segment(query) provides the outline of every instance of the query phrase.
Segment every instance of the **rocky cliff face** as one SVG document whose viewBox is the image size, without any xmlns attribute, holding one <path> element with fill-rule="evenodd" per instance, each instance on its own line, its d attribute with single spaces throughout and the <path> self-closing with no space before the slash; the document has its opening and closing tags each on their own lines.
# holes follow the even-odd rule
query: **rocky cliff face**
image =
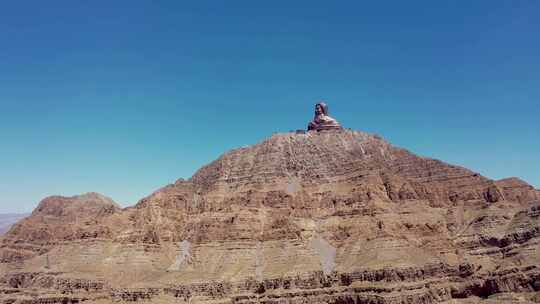
<svg viewBox="0 0 540 304">
<path fill-rule="evenodd" d="M 53 197 L 43 200 L 30 217 L 20 222 L 7 233 L 0 250 L 3 289 L 1 293 L 4 300 L 47 301 L 105 301 L 109 300 L 202 303 L 424 303 L 486 301 L 536 301 L 539 288 L 540 192 L 517 178 L 493 181 L 467 169 L 416 155 L 390 144 L 377 136 L 350 130 L 318 132 L 277 134 L 256 145 L 231 151 L 198 171 L 188 180 L 180 180 L 155 192 L 132 207 L 121 210 L 110 200 L 96 194 L 69 198 Z"/>
<path fill-rule="evenodd" d="M 102 223 L 102 219 L 107 218 L 120 211 L 119 206 L 109 198 L 96 193 L 89 193 L 72 197 L 51 196 L 42 200 L 30 216 L 13 225 L 2 241 L 4 247 L 0 253 L 0 262 L 10 262 L 21 261 L 42 253 L 59 244 L 66 242 L 110 236 L 110 228 Z"/>
</svg>

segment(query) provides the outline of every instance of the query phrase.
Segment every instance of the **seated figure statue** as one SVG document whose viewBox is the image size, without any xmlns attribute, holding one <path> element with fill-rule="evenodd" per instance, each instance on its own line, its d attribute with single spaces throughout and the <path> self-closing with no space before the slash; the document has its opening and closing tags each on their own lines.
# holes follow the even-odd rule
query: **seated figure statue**
<svg viewBox="0 0 540 304">
<path fill-rule="evenodd" d="M 315 105 L 315 116 L 313 120 L 308 125 L 308 131 L 314 130 L 318 131 L 323 130 L 342 129 L 341 125 L 333 118 L 328 115 L 328 106 L 324 102 L 320 102 Z"/>
</svg>

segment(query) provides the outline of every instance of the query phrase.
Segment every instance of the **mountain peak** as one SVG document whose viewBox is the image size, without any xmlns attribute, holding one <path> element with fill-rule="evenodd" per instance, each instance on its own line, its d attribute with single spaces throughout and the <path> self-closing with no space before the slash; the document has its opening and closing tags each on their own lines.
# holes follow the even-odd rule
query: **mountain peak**
<svg viewBox="0 0 540 304">
<path fill-rule="evenodd" d="M 95 192 L 90 192 L 79 195 L 68 197 L 56 195 L 47 197 L 40 202 L 32 214 L 36 214 L 58 216 L 94 216 L 104 212 L 106 213 L 120 209 L 119 205 L 110 198 Z"/>
<path fill-rule="evenodd" d="M 361 297 L 367 302 L 413 302 L 410 294 L 403 295 L 400 290 L 414 290 L 414 302 L 426 303 L 472 295 L 485 297 L 506 288 L 511 291 L 532 291 L 539 275 L 537 254 L 540 232 L 538 217 L 540 193 L 524 182 L 515 178 L 494 181 L 468 169 L 417 155 L 395 146 L 378 136 L 359 131 L 335 128 L 331 129 L 276 134 L 254 145 L 229 151 L 199 170 L 188 180 L 180 179 L 140 200 L 134 208 L 120 209 L 107 197 L 94 192 L 72 197 L 55 196 L 44 199 L 32 215 L 15 225 L 1 242 L 0 259 L 10 271 L 3 280 L 12 288 L 20 288 L 19 282 L 29 288 L 39 287 L 40 282 L 68 282 L 66 286 L 81 286 L 81 280 L 118 300 L 165 295 L 175 297 L 196 297 L 252 303 L 261 300 L 285 302 L 308 295 L 310 302 L 354 302 Z"/>
<path fill-rule="evenodd" d="M 278 133 L 255 145 L 233 150 L 224 154 L 215 161 L 197 171 L 189 181 L 201 193 L 213 193 L 227 197 L 236 193 L 265 189 L 287 192 L 292 180 L 300 187 L 304 187 L 339 184 L 349 184 L 352 189 L 355 184 L 369 185 L 363 195 L 375 195 L 388 200 L 421 199 L 440 203 L 461 200 L 482 200 L 494 202 L 503 199 L 503 193 L 497 189 L 493 181 L 467 169 L 442 162 L 438 160 L 417 156 L 404 149 L 395 146 L 378 136 L 359 131 L 343 129 L 316 132 L 296 133 Z"/>
</svg>

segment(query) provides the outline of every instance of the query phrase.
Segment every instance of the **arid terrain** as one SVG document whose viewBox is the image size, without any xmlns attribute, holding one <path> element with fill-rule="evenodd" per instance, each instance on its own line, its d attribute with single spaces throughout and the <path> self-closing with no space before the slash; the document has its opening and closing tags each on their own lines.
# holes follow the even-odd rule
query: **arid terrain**
<svg viewBox="0 0 540 304">
<path fill-rule="evenodd" d="M 72 197 L 53 196 L 43 199 L 30 216 L 18 222 L 3 237 L 0 249 L 0 303 L 24 303 L 28 304 L 138 302 L 161 303 L 363 303 L 376 304 L 421 303 L 540 303 L 540 191 L 518 178 L 492 180 L 465 168 L 418 156 L 406 150 L 392 145 L 378 136 L 351 130 L 333 130 L 320 132 L 276 134 L 258 144 L 230 151 L 198 171 L 188 180 L 181 179 L 156 191 L 132 207 L 122 208 L 102 194 L 90 193 Z"/>
<path fill-rule="evenodd" d="M 15 223 L 23 218 L 28 216 L 30 214 L 0 214 L 0 235 L 1 235 L 7 232 L 11 227 Z"/>
</svg>

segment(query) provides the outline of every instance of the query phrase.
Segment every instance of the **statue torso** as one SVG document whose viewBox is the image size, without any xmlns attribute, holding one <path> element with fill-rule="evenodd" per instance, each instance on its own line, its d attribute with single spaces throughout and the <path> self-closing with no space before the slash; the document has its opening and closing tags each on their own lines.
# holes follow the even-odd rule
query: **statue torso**
<svg viewBox="0 0 540 304">
<path fill-rule="evenodd" d="M 321 114 L 315 117 L 312 122 L 310 122 L 308 126 L 308 130 L 315 130 L 319 131 L 320 130 L 337 129 L 341 129 L 341 125 L 333 118 L 327 115 Z"/>
</svg>

